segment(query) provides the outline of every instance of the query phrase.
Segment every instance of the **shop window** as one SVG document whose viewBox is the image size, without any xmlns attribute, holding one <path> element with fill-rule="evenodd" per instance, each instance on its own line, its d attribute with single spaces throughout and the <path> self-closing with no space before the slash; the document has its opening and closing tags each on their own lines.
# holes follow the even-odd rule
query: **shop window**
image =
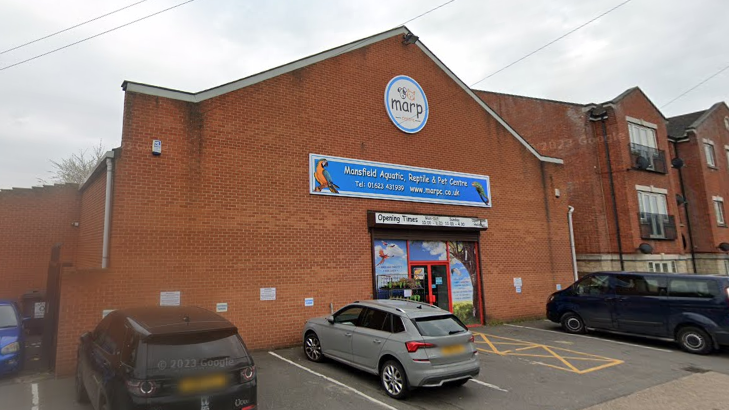
<svg viewBox="0 0 729 410">
<path fill-rule="evenodd" d="M 405 299 L 432 304 L 452 312 L 463 322 L 468 325 L 477 325 L 482 323 L 482 312 L 480 291 L 480 278 L 477 243 L 461 241 L 412 241 L 375 238 L 373 244 L 373 262 L 375 266 L 376 299 Z"/>
</svg>

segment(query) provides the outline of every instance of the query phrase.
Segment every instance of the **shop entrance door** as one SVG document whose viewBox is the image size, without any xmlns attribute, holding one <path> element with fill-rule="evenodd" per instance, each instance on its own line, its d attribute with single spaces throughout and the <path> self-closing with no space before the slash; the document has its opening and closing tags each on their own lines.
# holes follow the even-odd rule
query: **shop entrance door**
<svg viewBox="0 0 729 410">
<path fill-rule="evenodd" d="M 451 311 L 451 307 L 448 268 L 446 263 L 435 264 L 433 263 L 428 264 L 424 263 L 411 266 L 411 277 L 419 281 L 422 276 L 422 281 L 424 289 L 425 298 L 425 302 L 436 306 L 447 311 Z"/>
</svg>

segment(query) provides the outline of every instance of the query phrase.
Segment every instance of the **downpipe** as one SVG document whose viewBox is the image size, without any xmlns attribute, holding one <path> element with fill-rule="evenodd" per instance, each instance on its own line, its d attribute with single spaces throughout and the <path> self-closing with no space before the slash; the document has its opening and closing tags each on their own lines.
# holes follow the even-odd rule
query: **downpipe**
<svg viewBox="0 0 729 410">
<path fill-rule="evenodd" d="M 575 283 L 578 279 L 578 271 L 576 261 L 576 252 L 574 236 L 573 221 L 573 213 L 575 208 L 572 206 L 568 206 L 568 220 L 570 241 L 571 253 L 573 272 Z"/>
<path fill-rule="evenodd" d="M 113 162 L 112 158 L 106 157 L 106 164 L 107 175 L 106 184 L 104 217 L 102 253 L 102 261 L 101 268 L 108 268 L 109 256 L 109 242 L 110 230 L 111 208 L 112 187 L 113 179 Z"/>
</svg>

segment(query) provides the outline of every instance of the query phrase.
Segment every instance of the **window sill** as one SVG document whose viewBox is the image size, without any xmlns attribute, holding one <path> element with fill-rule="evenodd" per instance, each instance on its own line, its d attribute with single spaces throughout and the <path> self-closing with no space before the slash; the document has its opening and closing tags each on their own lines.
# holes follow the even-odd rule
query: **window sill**
<svg viewBox="0 0 729 410">
<path fill-rule="evenodd" d="M 717 171 L 720 169 L 716 166 L 708 165 L 707 163 L 707 168 L 708 168 L 712 170 L 717 170 Z"/>
<path fill-rule="evenodd" d="M 718 224 L 717 227 L 722 228 L 726 228 L 729 226 L 725 224 Z"/>
</svg>

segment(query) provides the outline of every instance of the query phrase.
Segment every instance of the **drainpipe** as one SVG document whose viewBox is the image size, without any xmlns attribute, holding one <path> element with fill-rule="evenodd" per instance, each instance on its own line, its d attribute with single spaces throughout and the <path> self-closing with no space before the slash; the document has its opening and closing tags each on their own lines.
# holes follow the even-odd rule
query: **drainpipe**
<svg viewBox="0 0 729 410">
<path fill-rule="evenodd" d="M 683 176 L 682 175 L 682 167 L 677 167 L 679 178 L 680 183 L 681 193 L 684 199 L 684 204 L 683 204 L 686 217 L 686 224 L 689 238 L 690 246 L 690 250 L 692 261 L 693 273 L 697 274 L 695 255 L 694 242 L 690 220 L 688 201 L 686 195 Z M 673 145 L 674 145 L 675 158 L 680 158 L 679 155 L 678 141 L 675 141 Z"/>
<path fill-rule="evenodd" d="M 571 252 L 573 271 L 575 283 L 578 279 L 578 271 L 576 261 L 576 253 L 574 237 L 573 222 L 573 218 L 574 206 L 568 206 L 568 220 L 570 240 Z"/>
<path fill-rule="evenodd" d="M 106 186 L 105 199 L 104 220 L 103 233 L 102 256 L 102 268 L 108 268 L 109 252 L 110 220 L 111 216 L 111 202 L 113 174 L 113 161 L 111 157 L 106 157 L 106 167 L 107 173 Z"/>
<path fill-rule="evenodd" d="M 598 107 L 603 111 L 595 111 L 599 109 L 594 107 L 590 114 L 590 121 L 601 121 L 602 132 L 605 149 L 609 180 L 615 224 L 617 240 L 618 251 L 621 271 L 625 271 L 624 264 L 621 235 L 618 212 L 613 175 L 611 160 L 608 142 L 606 126 L 606 121 L 608 118 L 607 110 L 602 107 Z"/>
</svg>

